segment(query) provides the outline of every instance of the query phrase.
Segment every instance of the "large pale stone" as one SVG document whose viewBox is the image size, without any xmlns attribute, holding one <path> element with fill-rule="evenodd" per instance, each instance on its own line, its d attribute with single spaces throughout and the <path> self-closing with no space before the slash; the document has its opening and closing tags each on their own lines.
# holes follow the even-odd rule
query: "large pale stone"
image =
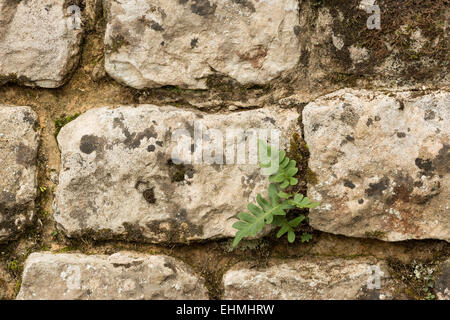
<svg viewBox="0 0 450 320">
<path fill-rule="evenodd" d="M 251 0 L 179 0 L 169 1 L 155 0 L 119 1 L 105 0 L 104 4 L 108 14 L 108 21 L 105 40 L 106 50 L 105 68 L 109 75 L 120 82 L 139 89 L 172 85 L 193 88 L 206 88 L 207 76 L 217 73 L 231 77 L 243 84 L 263 84 L 277 77 L 284 71 L 295 67 L 300 55 L 296 32 L 298 25 L 298 0 L 261 1 Z"/>
<path fill-rule="evenodd" d="M 158 242 L 183 242 L 192 240 L 211 239 L 235 236 L 236 230 L 231 227 L 238 212 L 245 210 L 249 201 L 254 201 L 258 192 L 266 193 L 268 178 L 262 175 L 256 163 L 256 153 L 251 160 L 247 151 L 238 154 L 244 157 L 242 164 L 228 162 L 227 149 L 218 150 L 214 153 L 223 159 L 226 154 L 226 164 L 208 164 L 206 156 L 202 163 L 174 164 L 175 160 L 187 160 L 193 149 L 196 162 L 203 149 L 207 155 L 210 145 L 221 146 L 214 129 L 219 130 L 225 139 L 228 129 L 241 129 L 249 133 L 249 138 L 238 139 L 240 148 L 256 148 L 256 132 L 260 127 L 271 134 L 278 130 L 283 133 L 282 143 L 286 143 L 290 134 L 299 130 L 297 123 L 299 114 L 294 110 L 282 110 L 278 108 L 269 108 L 225 114 L 207 114 L 167 107 L 146 106 L 122 107 L 116 109 L 100 108 L 90 110 L 62 128 L 58 136 L 62 157 L 62 164 L 55 202 L 55 219 L 59 226 L 70 238 L 88 234 L 98 239 L 123 238 L 127 240 Z M 174 133 L 184 133 L 184 139 L 188 139 L 186 153 L 177 155 L 174 151 L 179 140 L 171 138 Z M 201 124 L 205 142 L 199 141 Z"/>
<path fill-rule="evenodd" d="M 17 237 L 22 230 L 32 220 L 37 187 L 36 178 L 37 173 L 36 166 L 36 159 L 38 147 L 38 118 L 34 111 L 28 107 L 15 107 L 0 105 L 0 222 L 0 242 Z"/>
<path fill-rule="evenodd" d="M 316 201 L 321 201 L 321 205 L 310 212 L 310 223 L 313 227 L 323 231 L 357 237 L 375 237 L 390 241 L 432 238 L 450 241 L 450 94 L 442 91 L 425 94 L 406 92 L 388 95 L 381 92 L 342 90 L 321 98 L 307 105 L 303 112 L 305 139 L 309 146 L 311 155 L 309 162 L 310 167 L 317 176 L 318 184 L 309 183 L 308 195 Z"/>
<path fill-rule="evenodd" d="M 133 300 L 142 299 L 149 300 L 170 299 L 174 300 L 209 299 L 203 280 L 194 274 L 183 262 L 164 255 L 143 255 L 121 252 L 110 256 L 100 255 L 33 253 L 26 259 L 21 288 L 17 300 L 36 300 L 40 299 L 51 300 L 121 300 L 126 299 Z"/>
<path fill-rule="evenodd" d="M 351 260 L 338 258 L 312 257 L 303 257 L 298 260 L 280 260 L 269 261 L 269 265 L 263 269 L 247 265 L 239 265 L 224 274 L 223 280 L 224 288 L 224 299 L 275 300 L 332 300 L 367 299 L 374 300 L 395 298 L 395 286 L 393 281 L 390 277 L 385 264 L 372 259 L 357 259 Z"/>
<path fill-rule="evenodd" d="M 70 72 L 77 66 L 82 30 L 70 27 L 70 23 L 76 16 L 81 17 L 76 11 L 68 12 L 68 1 L 62 0 L 34 0 L 22 1 L 0 0 L 0 85 L 11 81 L 31 86 L 38 86 L 48 88 L 60 87 L 65 82 Z"/>
</svg>

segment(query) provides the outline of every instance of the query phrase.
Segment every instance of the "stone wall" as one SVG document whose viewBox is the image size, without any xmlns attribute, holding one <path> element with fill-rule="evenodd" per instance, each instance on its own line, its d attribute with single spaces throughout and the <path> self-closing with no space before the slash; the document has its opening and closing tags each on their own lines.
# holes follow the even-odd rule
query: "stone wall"
<svg viewBox="0 0 450 320">
<path fill-rule="evenodd" d="M 0 299 L 449 299 L 450 213 L 450 101 L 448 63 L 448 4 L 446 0 L 349 0 L 172 0 L 115 1 L 111 0 L 44 0 L 14 1 L 0 0 L 0 249 Z M 281 131 L 280 143 L 299 167 L 297 190 L 322 204 L 306 212 L 308 222 L 296 231 L 313 234 L 310 242 L 290 244 L 269 228 L 233 249 L 231 245 L 237 213 L 267 190 L 268 180 L 254 163 L 174 163 L 172 132 L 182 130 L 195 137 L 200 123 L 210 140 L 215 130 L 262 128 Z M 369 6 L 380 6 L 381 29 L 368 28 Z M 193 139 L 188 156 L 194 156 L 199 147 Z M 380 282 L 380 287 L 371 287 L 372 271 Z M 214 152 L 211 158 L 226 156 Z"/>
</svg>

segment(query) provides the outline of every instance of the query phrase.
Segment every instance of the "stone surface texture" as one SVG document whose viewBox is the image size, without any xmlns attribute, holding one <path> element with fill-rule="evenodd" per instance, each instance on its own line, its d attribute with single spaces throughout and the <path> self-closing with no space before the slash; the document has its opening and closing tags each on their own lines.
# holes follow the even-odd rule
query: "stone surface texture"
<svg viewBox="0 0 450 320">
<path fill-rule="evenodd" d="M 208 299 L 207 292 L 203 284 L 203 280 L 194 274 L 183 262 L 164 255 L 141 255 L 124 252 L 120 252 L 109 256 L 101 255 L 32 253 L 26 261 L 21 288 L 17 300 L 76 300 L 155 300 L 168 299 L 175 300 Z"/>
<path fill-rule="evenodd" d="M 322 1 L 299 1 L 300 13 L 298 32 L 301 53 L 299 67 L 292 76 L 309 80 L 329 81 L 333 83 L 343 82 L 351 88 L 361 79 L 369 79 L 372 83 L 382 87 L 391 87 L 390 84 L 404 85 L 410 83 L 426 83 L 432 87 L 436 84 L 448 86 L 450 79 L 448 69 L 449 64 L 446 34 L 448 33 L 446 22 L 450 18 L 445 9 L 446 5 L 441 1 L 433 1 L 432 3 L 403 1 L 375 1 L 375 5 L 380 5 L 380 30 L 368 28 L 367 22 L 374 13 L 367 10 L 372 1 L 349 0 L 336 2 Z"/>
<path fill-rule="evenodd" d="M 69 27 L 68 21 L 73 18 L 73 13 L 66 11 L 69 6 L 68 1 L 62 0 L 38 0 L 18 1 L 0 0 L 0 85 L 7 82 L 14 82 L 30 86 L 37 86 L 47 88 L 55 88 L 61 86 L 67 79 L 78 63 L 82 34 L 82 30 Z"/>
<path fill-rule="evenodd" d="M 279 76 L 282 72 L 293 68 L 297 63 L 300 55 L 298 38 L 296 34 L 299 22 L 298 13 L 298 0 L 261 1 L 249 0 L 182 0 L 178 1 L 142 0 L 123 2 L 105 0 L 104 5 L 108 14 L 108 21 L 105 39 L 106 51 L 105 67 L 108 74 L 119 82 L 138 89 L 158 87 L 169 85 L 191 88 L 206 88 L 207 77 L 214 74 L 229 76 L 242 84 L 263 84 Z"/>
<path fill-rule="evenodd" d="M 320 98 L 306 106 L 303 112 L 305 139 L 310 149 L 309 166 L 316 175 L 318 183 L 309 183 L 308 192 L 311 199 L 322 202 L 320 206 L 312 210 L 309 216 L 311 225 L 315 228 L 327 232 L 355 237 L 374 237 L 389 241 L 432 238 L 450 241 L 450 126 L 450 95 L 442 90 L 430 93 L 404 92 L 387 94 L 379 92 L 345 89 Z"/>
<path fill-rule="evenodd" d="M 38 131 L 38 119 L 36 114 L 30 107 L 16 107 L 0 105 L 0 216 L 0 242 L 11 239 L 16 238 L 30 222 L 32 220 L 37 186 L 37 177 L 36 160 L 39 140 Z"/>
<path fill-rule="evenodd" d="M 250 133 L 262 128 L 270 135 L 277 130 L 282 132 L 281 143 L 286 143 L 291 135 L 299 130 L 297 123 L 299 113 L 291 109 L 268 108 L 224 114 L 205 114 L 169 107 L 144 105 L 137 107 L 102 108 L 91 109 L 64 127 L 57 137 L 61 151 L 62 163 L 54 207 L 56 223 L 70 238 L 86 234 L 98 239 L 123 238 L 127 240 L 155 242 L 184 242 L 193 240 L 212 239 L 234 236 L 236 230 L 232 228 L 238 212 L 244 210 L 249 202 L 255 200 L 257 193 L 266 193 L 269 178 L 262 175 L 254 155 L 252 164 L 248 152 L 242 152 L 246 158 L 243 164 L 236 164 L 236 156 L 232 165 L 228 160 L 225 164 L 208 164 L 206 156 L 211 145 L 221 145 L 214 130 L 218 130 L 226 140 L 227 129 L 241 129 Z M 189 137 L 186 152 L 175 152 L 179 141 L 186 141 L 172 138 L 176 130 L 184 130 L 182 139 Z M 239 139 L 239 146 L 256 148 L 256 134 L 255 138 Z M 175 160 L 187 160 L 193 150 L 192 164 L 177 164 Z M 203 148 L 203 163 L 194 163 L 200 154 Z M 219 156 L 227 153 L 227 149 L 214 151 Z M 197 137 L 204 137 L 203 144 Z"/>
<path fill-rule="evenodd" d="M 309 257 L 295 260 L 281 261 L 275 260 L 270 262 L 266 268 L 254 268 L 250 266 L 237 266 L 225 273 L 223 280 L 225 290 L 223 299 L 278 300 L 334 300 L 367 299 L 373 300 L 390 299 L 395 297 L 394 283 L 387 271 L 385 264 L 371 259 L 355 259 L 351 260 L 338 258 L 322 258 Z M 369 271 L 370 267 L 380 271 L 380 283 L 379 289 L 368 286 L 368 282 L 376 285 L 373 279 L 373 271 Z"/>
</svg>

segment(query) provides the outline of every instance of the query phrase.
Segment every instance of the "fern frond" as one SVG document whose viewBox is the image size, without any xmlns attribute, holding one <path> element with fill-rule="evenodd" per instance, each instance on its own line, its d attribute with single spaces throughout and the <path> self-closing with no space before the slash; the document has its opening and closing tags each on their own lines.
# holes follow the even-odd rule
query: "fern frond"
<svg viewBox="0 0 450 320">
<path fill-rule="evenodd" d="M 314 202 L 314 203 L 307 197 L 302 196 L 304 195 L 299 194 L 295 194 L 293 199 L 288 200 L 289 203 L 294 206 L 301 209 L 303 208 L 307 208 L 311 209 L 316 207 L 320 205 L 320 203 L 318 202 Z"/>
<path fill-rule="evenodd" d="M 288 233 L 287 237 L 289 242 L 292 243 L 295 241 L 295 233 L 294 228 L 295 228 L 306 218 L 303 214 L 299 216 L 289 221 L 288 222 L 286 218 L 282 217 L 282 219 L 278 219 L 274 222 L 275 224 L 276 225 L 280 227 L 280 229 L 277 234 L 277 238 L 279 238 L 285 234 Z"/>
<path fill-rule="evenodd" d="M 281 150 L 276 154 L 277 150 L 275 150 L 270 146 L 266 144 L 263 140 L 258 140 L 258 152 L 259 164 L 262 169 L 263 167 L 263 173 L 270 176 L 269 179 L 270 182 L 279 184 L 280 188 L 284 189 L 290 185 L 294 185 L 298 184 L 298 179 L 294 178 L 295 174 L 297 174 L 298 170 L 296 166 L 296 161 L 290 159 L 286 155 L 286 150 Z M 271 164 L 278 162 L 278 166 Z"/>
<path fill-rule="evenodd" d="M 293 208 L 294 206 L 285 201 L 283 201 L 279 198 L 277 188 L 275 184 L 269 184 L 269 200 L 265 199 L 259 193 L 257 196 L 257 202 L 259 206 L 251 203 L 248 206 L 248 212 L 242 212 L 238 214 L 239 221 L 235 222 L 232 227 L 238 230 L 232 245 L 234 248 L 244 237 L 254 237 L 257 233 L 261 231 L 265 224 L 271 224 L 273 221 L 275 216 L 286 216 L 286 210 Z"/>
</svg>

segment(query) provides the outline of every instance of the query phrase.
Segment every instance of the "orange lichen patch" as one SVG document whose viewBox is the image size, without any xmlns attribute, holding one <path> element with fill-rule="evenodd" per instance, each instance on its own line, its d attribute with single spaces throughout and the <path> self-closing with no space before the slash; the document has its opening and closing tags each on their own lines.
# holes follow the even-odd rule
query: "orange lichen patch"
<svg viewBox="0 0 450 320">
<path fill-rule="evenodd" d="M 267 55 L 268 50 L 262 46 L 257 46 L 256 48 L 249 52 L 242 53 L 238 52 L 236 53 L 239 58 L 244 61 L 248 61 L 254 68 L 258 69 L 262 67 L 264 60 L 264 59 Z"/>
</svg>

